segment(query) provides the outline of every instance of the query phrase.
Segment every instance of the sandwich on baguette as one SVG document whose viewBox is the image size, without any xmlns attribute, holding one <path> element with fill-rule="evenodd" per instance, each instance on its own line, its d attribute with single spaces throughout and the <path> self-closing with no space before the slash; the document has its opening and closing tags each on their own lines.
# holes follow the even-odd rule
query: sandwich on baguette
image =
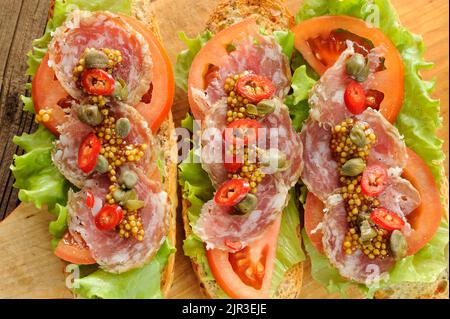
<svg viewBox="0 0 450 319">
<path fill-rule="evenodd" d="M 301 247 L 299 213 L 296 202 L 297 196 L 296 184 L 302 169 L 301 160 L 302 146 L 287 109 L 283 102 L 291 87 L 291 72 L 289 64 L 293 48 L 289 30 L 293 25 L 293 17 L 280 1 L 222 1 L 213 12 L 203 33 L 193 40 L 181 34 L 189 48 L 178 55 L 175 71 L 176 83 L 188 92 L 191 115 L 183 122 L 183 126 L 193 130 L 194 147 L 178 169 L 183 193 L 183 218 L 186 236 L 183 247 L 186 255 L 190 257 L 202 289 L 207 296 L 213 298 L 295 298 L 299 296 L 302 278 L 304 254 Z M 199 135 L 201 148 L 195 147 Z M 272 138 L 269 131 L 274 133 L 276 144 Z"/>
<path fill-rule="evenodd" d="M 95 1 L 73 0 L 54 0 L 51 6 L 48 23 L 43 37 L 34 41 L 32 50 L 28 56 L 28 73 L 33 79 L 28 86 L 32 97 L 22 97 L 25 110 L 36 114 L 35 119 L 39 126 L 35 133 L 15 137 L 14 142 L 25 150 L 25 155 L 15 157 L 12 168 L 21 201 L 34 203 L 38 208 L 45 206 L 57 218 L 50 223 L 49 230 L 54 238 L 52 244 L 56 255 L 66 263 L 65 272 L 71 277 L 67 281 L 75 296 L 83 298 L 161 298 L 167 294 L 173 279 L 175 235 L 175 221 L 177 202 L 176 161 L 177 151 L 171 112 L 174 90 L 173 74 L 169 59 L 159 41 L 158 28 L 150 9 L 150 1 L 141 0 Z"/>
<path fill-rule="evenodd" d="M 400 298 L 448 298 L 448 261 L 445 253 L 448 248 L 448 191 L 443 163 L 442 141 L 435 134 L 440 125 L 439 102 L 431 98 L 433 84 L 422 79 L 419 71 L 431 65 L 423 60 L 423 40 L 400 25 L 396 12 L 388 0 L 362 1 L 313 1 L 305 0 L 296 18 L 297 25 L 292 29 L 298 63 L 294 75 L 303 76 L 304 89 L 308 90 L 308 102 L 303 104 L 288 103 L 292 113 L 302 115 L 301 136 L 303 147 L 303 170 L 301 179 L 307 190 L 307 196 L 303 198 L 305 228 L 302 236 L 311 261 L 312 277 L 322 283 L 331 291 L 346 293 L 349 286 L 356 285 L 362 290 L 359 297 Z M 294 90 L 294 96 L 302 94 L 301 90 Z"/>
</svg>

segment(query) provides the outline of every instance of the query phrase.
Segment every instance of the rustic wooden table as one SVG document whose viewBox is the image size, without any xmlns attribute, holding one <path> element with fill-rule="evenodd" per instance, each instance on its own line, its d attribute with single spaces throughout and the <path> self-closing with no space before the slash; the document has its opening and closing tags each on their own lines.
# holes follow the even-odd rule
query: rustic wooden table
<svg viewBox="0 0 450 319">
<path fill-rule="evenodd" d="M 21 205 L 19 209 L 13 210 L 18 206 L 17 191 L 12 187 L 14 179 L 9 169 L 13 155 L 23 153 L 12 142 L 13 136 L 28 132 L 32 132 L 35 128 L 32 115 L 23 111 L 19 96 L 25 93 L 24 85 L 29 79 L 25 76 L 26 66 L 26 53 L 30 50 L 32 41 L 43 33 L 47 19 L 48 8 L 50 0 L 0 0 L 0 104 L 0 144 L 0 201 L 0 221 L 10 213 L 15 212 L 0 225 L 0 297 L 71 297 L 64 287 L 64 281 L 61 271 L 61 265 L 51 252 L 47 226 L 50 218 L 47 213 L 38 211 L 29 205 Z M 427 47 L 426 58 L 436 63 L 435 69 L 422 73 L 426 79 L 436 77 L 437 83 L 435 97 L 440 98 L 444 126 L 440 133 L 445 142 L 444 147 L 448 158 L 448 122 L 449 88 L 448 69 L 449 65 L 448 24 L 449 3 L 445 0 L 392 0 L 404 25 L 414 32 L 423 35 Z M 178 31 L 184 30 L 191 36 L 198 33 L 201 29 L 218 0 L 196 0 L 194 6 L 192 0 L 155 0 L 153 4 L 159 22 L 164 44 L 173 63 L 177 53 L 184 46 L 177 36 Z M 174 283 L 171 296 L 177 298 L 197 298 L 201 297 L 196 281 L 188 260 L 182 253 L 181 243 L 183 235 L 179 219 L 178 236 L 178 249 Z M 303 297 L 328 297 L 323 290 L 313 282 L 308 273 L 308 265 L 306 265 L 303 292 Z M 185 93 L 177 90 L 173 109 L 176 125 L 185 115 L 188 106 Z M 287 0 L 287 4 L 295 13 L 301 0 Z M 448 174 L 448 160 L 445 166 Z"/>
</svg>

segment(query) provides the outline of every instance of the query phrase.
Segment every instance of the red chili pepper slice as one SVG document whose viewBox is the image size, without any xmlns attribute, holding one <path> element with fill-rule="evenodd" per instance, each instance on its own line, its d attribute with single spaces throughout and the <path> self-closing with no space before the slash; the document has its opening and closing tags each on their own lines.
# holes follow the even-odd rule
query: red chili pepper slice
<svg viewBox="0 0 450 319">
<path fill-rule="evenodd" d="M 357 115 L 362 113 L 366 108 L 366 96 L 365 91 L 361 84 L 355 81 L 351 81 L 347 86 L 344 95 L 344 99 L 347 109 L 353 114 Z"/>
<path fill-rule="evenodd" d="M 86 206 L 89 208 L 93 208 L 95 202 L 95 198 L 92 192 L 88 191 L 86 193 Z"/>
<path fill-rule="evenodd" d="M 237 204 L 244 199 L 247 194 L 249 193 L 250 189 L 250 184 L 246 180 L 242 179 L 231 179 L 222 184 L 217 191 L 214 197 L 215 203 L 220 206 L 233 206 Z"/>
<path fill-rule="evenodd" d="M 110 230 L 114 229 L 118 225 L 119 225 L 122 220 L 123 216 L 123 212 L 122 208 L 118 205 L 105 205 L 97 214 L 95 217 L 95 224 L 98 229 L 103 230 Z"/>
<path fill-rule="evenodd" d="M 370 216 L 371 220 L 377 225 L 382 228 L 390 231 L 397 230 L 401 230 L 405 224 L 404 220 L 399 216 L 393 212 L 390 211 L 383 207 L 378 207 L 380 208 L 375 208 L 372 212 Z"/>
<path fill-rule="evenodd" d="M 241 77 L 238 81 L 236 85 L 237 92 L 243 97 L 247 99 L 252 103 L 257 103 L 263 100 L 272 98 L 275 92 L 275 87 L 270 79 L 260 76 L 253 74 L 249 74 Z"/>
<path fill-rule="evenodd" d="M 79 148 L 78 157 L 78 164 L 81 170 L 85 173 L 90 173 L 95 167 L 101 148 L 101 142 L 94 133 L 90 133 L 85 139 L 82 143 Z"/>
<path fill-rule="evenodd" d="M 258 129 L 264 127 L 258 121 L 250 119 L 242 119 L 231 122 L 225 130 L 224 135 L 225 140 L 229 143 L 231 143 L 234 145 L 240 144 L 241 145 L 246 145 L 251 144 L 257 142 L 258 138 Z"/>
<path fill-rule="evenodd" d="M 382 193 L 385 189 L 388 177 L 386 168 L 380 165 L 371 165 L 366 167 L 363 173 L 361 180 L 361 187 L 362 193 L 368 196 L 375 197 Z"/>
<path fill-rule="evenodd" d="M 100 95 L 107 96 L 111 95 L 114 91 L 115 87 L 115 80 L 110 74 L 103 70 L 99 69 L 90 69 L 83 72 L 81 79 L 81 83 L 84 89 L 88 94 L 95 95 Z"/>
</svg>

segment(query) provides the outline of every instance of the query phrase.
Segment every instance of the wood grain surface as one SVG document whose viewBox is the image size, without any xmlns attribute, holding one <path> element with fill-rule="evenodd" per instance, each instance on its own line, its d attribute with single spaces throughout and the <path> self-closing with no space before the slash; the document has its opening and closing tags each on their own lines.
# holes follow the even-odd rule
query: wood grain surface
<svg viewBox="0 0 450 319">
<path fill-rule="evenodd" d="M 13 213 L 0 224 L 0 298 L 61 298 L 70 297 L 70 293 L 65 288 L 61 262 L 51 253 L 50 236 L 47 230 L 51 217 L 45 210 L 39 211 L 30 205 L 22 204 L 14 210 L 19 203 L 17 197 L 17 191 L 11 187 L 14 181 L 9 169 L 14 154 L 22 153 L 12 142 L 12 136 L 35 130 L 35 126 L 31 115 L 22 111 L 22 104 L 18 96 L 25 93 L 24 85 L 29 79 L 25 76 L 26 64 L 26 54 L 31 47 L 31 41 L 42 34 L 46 23 L 49 0 L 0 0 L 0 80 L 0 221 L 13 211 Z M 437 82 L 435 96 L 441 99 L 441 107 L 444 127 L 439 134 L 445 141 L 444 147 L 447 157 L 445 167 L 448 175 L 448 129 L 449 83 L 448 72 L 449 62 L 448 31 L 449 23 L 448 19 L 449 3 L 445 0 L 392 0 L 404 25 L 414 32 L 422 35 L 427 47 L 426 58 L 436 64 L 435 68 L 422 74 L 427 79 L 436 78 Z M 219 0 L 156 0 L 153 4 L 160 27 L 164 44 L 173 63 L 177 54 L 185 45 L 178 39 L 178 31 L 184 31 L 193 36 L 202 30 L 208 16 Z M 181 221 L 179 217 L 177 254 L 174 284 L 170 294 L 171 298 L 202 298 L 188 259 L 183 255 L 181 244 L 183 237 Z M 309 266 L 307 262 L 305 273 L 302 298 L 331 298 L 336 296 L 327 294 L 309 275 Z M 188 108 L 186 96 L 183 92 L 177 89 L 174 104 L 172 109 L 177 126 L 184 117 Z M 296 13 L 301 1 L 297 0 L 285 1 L 292 11 Z"/>
</svg>

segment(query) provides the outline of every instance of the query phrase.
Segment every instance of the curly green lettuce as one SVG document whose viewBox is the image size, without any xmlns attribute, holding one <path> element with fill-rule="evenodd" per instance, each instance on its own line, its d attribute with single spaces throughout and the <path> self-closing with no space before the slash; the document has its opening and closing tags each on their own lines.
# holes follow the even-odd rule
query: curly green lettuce
<svg viewBox="0 0 450 319">
<path fill-rule="evenodd" d="M 419 71 L 423 69 L 430 68 L 432 64 L 423 60 L 424 46 L 422 38 L 410 32 L 400 25 L 397 14 L 388 0 L 376 0 L 372 1 L 358 0 L 306 0 L 298 13 L 296 17 L 297 22 L 323 15 L 347 15 L 365 19 L 373 12 L 373 6 L 378 6 L 380 14 L 380 28 L 393 42 L 401 54 L 405 67 L 405 98 L 403 106 L 395 125 L 404 137 L 406 144 L 421 156 L 426 161 L 438 183 L 443 176 L 441 164 L 445 157 L 442 148 L 442 141 L 435 135 L 441 124 L 439 101 L 430 97 L 435 83 L 421 79 Z M 399 261 L 390 272 L 389 280 L 383 283 L 380 288 L 403 282 L 434 282 L 448 265 L 445 255 L 445 249 L 448 244 L 449 236 L 448 224 L 444 219 L 438 231 L 430 242 L 416 254 Z M 303 238 L 307 252 L 311 259 L 311 271 L 313 278 L 325 286 L 329 292 L 339 292 L 345 297 L 348 288 L 352 283 L 341 277 L 336 269 L 331 265 L 326 257 L 317 252 L 304 232 Z M 287 103 L 290 107 L 291 113 L 301 113 L 298 117 L 309 112 L 309 107 L 306 102 L 298 107 L 288 101 L 293 97 L 288 97 Z M 373 296 L 374 289 L 359 285 L 368 298 Z M 306 65 L 303 59 L 299 61 L 297 72 Z M 308 79 L 303 79 L 304 83 L 309 83 Z"/>
</svg>

